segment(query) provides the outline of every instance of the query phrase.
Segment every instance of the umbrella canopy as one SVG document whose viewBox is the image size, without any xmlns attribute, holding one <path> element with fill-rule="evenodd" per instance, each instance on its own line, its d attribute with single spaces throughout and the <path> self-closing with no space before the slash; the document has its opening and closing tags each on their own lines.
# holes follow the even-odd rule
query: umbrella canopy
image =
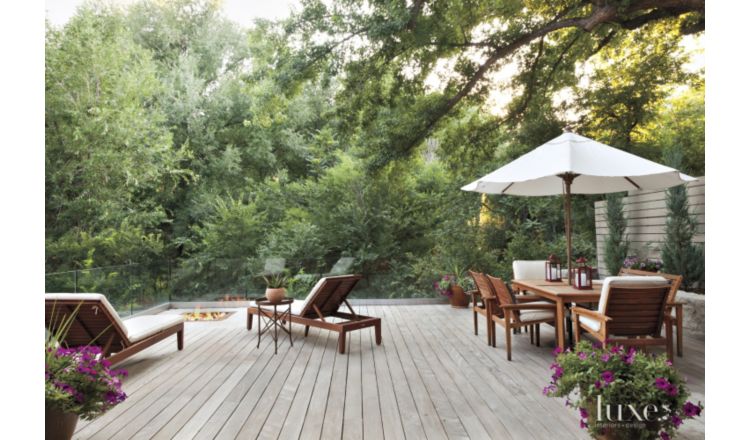
<svg viewBox="0 0 750 440">
<path fill-rule="evenodd" d="M 566 132 L 510 163 L 462 187 L 463 191 L 473 191 L 482 193 L 533 196 L 565 195 L 566 232 L 569 282 L 572 275 L 572 260 L 570 210 L 570 194 L 597 194 L 642 189 L 659 190 L 696 180 L 674 169 L 617 149 L 571 132 Z"/>
</svg>

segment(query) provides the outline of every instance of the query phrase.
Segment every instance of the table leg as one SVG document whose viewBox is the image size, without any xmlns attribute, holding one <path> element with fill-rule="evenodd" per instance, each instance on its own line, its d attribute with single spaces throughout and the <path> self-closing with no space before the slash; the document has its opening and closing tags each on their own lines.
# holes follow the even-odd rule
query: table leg
<svg viewBox="0 0 750 440">
<path fill-rule="evenodd" d="M 565 318 L 564 313 L 564 303 L 559 298 L 556 302 L 556 341 L 557 345 L 560 349 L 564 349 L 565 340 L 564 339 L 564 322 Z"/>
<path fill-rule="evenodd" d="M 256 349 L 260 347 L 260 338 L 261 340 L 263 322 L 262 317 L 263 313 L 259 305 L 258 308 L 258 340 Z"/>
<path fill-rule="evenodd" d="M 570 314 L 569 313 L 566 317 L 566 322 L 568 338 L 568 344 L 569 348 L 574 346 L 573 335 L 573 331 L 572 318 Z"/>
<path fill-rule="evenodd" d="M 278 320 L 277 307 L 274 303 L 274 314 L 273 318 L 274 322 L 273 328 L 274 326 L 274 338 L 275 350 L 275 354 L 277 354 L 278 344 L 278 325 L 279 327 Z"/>
</svg>

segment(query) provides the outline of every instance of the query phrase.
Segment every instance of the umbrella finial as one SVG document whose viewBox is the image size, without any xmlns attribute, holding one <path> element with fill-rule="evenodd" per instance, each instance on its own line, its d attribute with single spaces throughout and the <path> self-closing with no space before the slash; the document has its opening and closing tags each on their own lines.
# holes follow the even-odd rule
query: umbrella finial
<svg viewBox="0 0 750 440">
<path fill-rule="evenodd" d="M 566 125 L 563 129 L 563 132 L 566 133 L 572 133 L 573 131 L 571 126 L 570 125 Z"/>
</svg>

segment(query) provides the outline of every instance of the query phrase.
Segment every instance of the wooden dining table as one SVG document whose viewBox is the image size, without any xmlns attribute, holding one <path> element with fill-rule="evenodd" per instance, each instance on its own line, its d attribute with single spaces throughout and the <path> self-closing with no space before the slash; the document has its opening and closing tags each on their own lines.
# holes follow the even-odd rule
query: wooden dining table
<svg viewBox="0 0 750 440">
<path fill-rule="evenodd" d="M 522 291 L 526 291 L 537 295 L 556 304 L 556 343 L 561 349 L 565 347 L 565 333 L 564 329 L 565 315 L 565 310 L 572 303 L 598 303 L 601 292 L 601 284 L 597 282 L 593 284 L 592 289 L 586 290 L 579 290 L 570 285 L 565 281 L 525 280 L 518 280 L 514 279 L 511 282 L 512 290 L 517 293 Z M 569 336 L 571 336 L 569 328 Z"/>
</svg>

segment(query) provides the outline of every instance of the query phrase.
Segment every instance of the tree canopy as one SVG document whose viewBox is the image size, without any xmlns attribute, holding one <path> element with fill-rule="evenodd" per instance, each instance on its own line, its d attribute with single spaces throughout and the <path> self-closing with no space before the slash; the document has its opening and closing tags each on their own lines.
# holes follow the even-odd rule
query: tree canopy
<svg viewBox="0 0 750 440">
<path fill-rule="evenodd" d="M 703 174 L 703 72 L 689 67 L 685 40 L 703 28 L 703 1 L 355 1 L 303 1 L 300 11 L 278 22 L 262 20 L 245 29 L 221 15 L 220 2 L 207 0 L 142 0 L 124 8 L 98 2 L 87 2 L 63 28 L 48 26 L 46 42 L 46 264 L 48 272 L 134 262 L 157 267 L 172 260 L 181 290 L 200 293 L 222 278 L 244 283 L 266 257 L 283 256 L 292 272 L 323 273 L 341 256 L 355 257 L 355 270 L 367 274 L 370 289 L 378 295 L 429 295 L 432 279 L 456 265 L 508 275 L 513 258 L 541 258 L 564 249 L 560 198 L 481 197 L 459 191 L 459 187 L 559 134 L 566 124 L 586 135 L 658 161 L 666 149 L 682 150 L 685 172 Z M 593 197 L 574 197 L 575 253 L 594 259 Z M 208 269 L 222 272 L 209 283 Z"/>
</svg>

